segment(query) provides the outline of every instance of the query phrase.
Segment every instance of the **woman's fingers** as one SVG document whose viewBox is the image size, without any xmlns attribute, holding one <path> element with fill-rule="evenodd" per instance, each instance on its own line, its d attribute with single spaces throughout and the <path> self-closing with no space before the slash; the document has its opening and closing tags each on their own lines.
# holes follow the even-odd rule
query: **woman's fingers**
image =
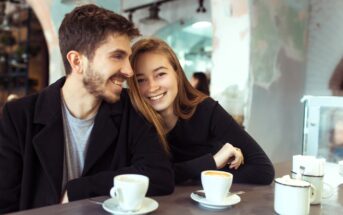
<svg viewBox="0 0 343 215">
<path fill-rule="evenodd" d="M 243 166 L 244 162 L 244 158 L 243 154 L 239 148 L 235 147 L 236 152 L 236 156 L 240 158 L 240 166 L 242 164 Z"/>
<path fill-rule="evenodd" d="M 241 162 L 241 161 L 240 157 L 235 157 L 235 158 L 230 164 L 230 168 L 235 168 L 236 169 L 240 166 Z"/>
<path fill-rule="evenodd" d="M 222 147 L 213 157 L 215 162 L 218 169 L 223 168 L 225 165 L 229 165 L 229 169 L 230 168 L 238 169 L 240 165 L 244 164 L 244 158 L 242 153 L 240 149 L 236 147 L 233 147 L 231 144 L 227 143 L 222 146 Z"/>
<path fill-rule="evenodd" d="M 238 169 L 240 165 L 244 164 L 244 158 L 242 153 L 240 149 L 235 147 L 234 146 L 234 151 L 233 156 L 229 158 L 229 161 L 231 161 L 227 163 L 231 166 L 228 167 L 231 168 Z"/>
</svg>

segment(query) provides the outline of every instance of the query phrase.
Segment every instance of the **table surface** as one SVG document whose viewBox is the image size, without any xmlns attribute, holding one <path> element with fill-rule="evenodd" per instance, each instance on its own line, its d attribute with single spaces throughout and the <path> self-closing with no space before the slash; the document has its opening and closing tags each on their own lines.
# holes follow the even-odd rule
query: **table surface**
<svg viewBox="0 0 343 215">
<path fill-rule="evenodd" d="M 190 192 L 201 189 L 201 185 L 192 185 L 176 186 L 173 194 L 167 196 L 153 197 L 159 204 L 158 209 L 151 214 L 155 215 L 164 214 L 162 215 L 186 214 L 194 214 L 198 215 L 207 214 L 228 214 L 232 215 L 261 214 L 273 214 L 274 212 L 273 206 L 274 202 L 274 184 L 266 186 L 261 186 L 242 184 L 233 184 L 231 190 L 232 191 L 244 191 L 245 193 L 240 195 L 241 197 L 241 202 L 229 208 L 222 210 L 212 210 L 201 207 L 190 198 Z M 330 184 L 323 187 L 332 194 L 330 196 L 322 200 L 321 205 L 314 205 L 310 207 L 310 214 L 343 214 L 343 177 L 338 174 L 338 165 L 327 163 L 325 167 L 325 172 L 324 183 Z M 20 215 L 61 214 L 72 214 L 76 215 L 93 214 L 110 214 L 103 210 L 101 204 L 94 202 L 93 200 L 101 202 L 109 198 L 109 197 L 104 196 L 91 199 L 86 199 L 65 204 L 54 205 L 41 208 L 18 212 L 12 214 Z M 289 174 L 291 166 L 291 162 L 284 162 L 275 165 L 276 175 L 278 177 Z"/>
</svg>

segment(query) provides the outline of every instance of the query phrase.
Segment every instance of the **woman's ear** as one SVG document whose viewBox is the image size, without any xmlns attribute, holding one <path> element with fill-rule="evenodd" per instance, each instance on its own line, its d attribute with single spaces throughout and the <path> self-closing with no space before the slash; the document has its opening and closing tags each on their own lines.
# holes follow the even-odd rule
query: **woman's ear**
<svg viewBox="0 0 343 215">
<path fill-rule="evenodd" d="M 75 72 L 79 74 L 82 74 L 83 71 L 82 66 L 82 56 L 79 52 L 75 51 L 69 51 L 66 56 L 69 63 L 71 67 L 71 73 L 73 73 Z"/>
</svg>

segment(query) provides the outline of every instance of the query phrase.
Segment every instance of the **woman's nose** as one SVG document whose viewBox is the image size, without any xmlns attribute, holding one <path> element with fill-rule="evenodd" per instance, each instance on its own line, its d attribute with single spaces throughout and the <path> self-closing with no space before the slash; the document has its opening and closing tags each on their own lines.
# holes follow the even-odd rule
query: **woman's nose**
<svg viewBox="0 0 343 215">
<path fill-rule="evenodd" d="M 156 81 L 154 80 L 150 80 L 149 83 L 149 91 L 152 92 L 157 91 L 160 87 Z"/>
</svg>

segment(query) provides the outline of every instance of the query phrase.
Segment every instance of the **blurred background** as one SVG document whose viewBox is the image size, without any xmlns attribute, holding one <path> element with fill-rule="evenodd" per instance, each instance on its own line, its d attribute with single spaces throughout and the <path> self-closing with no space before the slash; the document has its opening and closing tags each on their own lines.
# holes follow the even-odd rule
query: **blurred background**
<svg viewBox="0 0 343 215">
<path fill-rule="evenodd" d="M 342 96 L 343 80 L 343 43 L 343 0 L 337 0 L 199 0 L 0 0 L 0 109 L 10 95 L 20 97 L 38 92 L 65 74 L 58 46 L 57 32 L 64 15 L 78 5 L 93 3 L 121 14 L 133 21 L 145 36 L 156 36 L 162 38 L 171 45 L 177 54 L 189 80 L 194 72 L 203 72 L 210 81 L 210 95 L 214 98 L 257 140 L 274 162 L 288 160 L 292 154 L 301 154 L 303 150 L 304 116 L 304 104 L 300 102 L 303 95 L 322 96 Z"/>
</svg>

